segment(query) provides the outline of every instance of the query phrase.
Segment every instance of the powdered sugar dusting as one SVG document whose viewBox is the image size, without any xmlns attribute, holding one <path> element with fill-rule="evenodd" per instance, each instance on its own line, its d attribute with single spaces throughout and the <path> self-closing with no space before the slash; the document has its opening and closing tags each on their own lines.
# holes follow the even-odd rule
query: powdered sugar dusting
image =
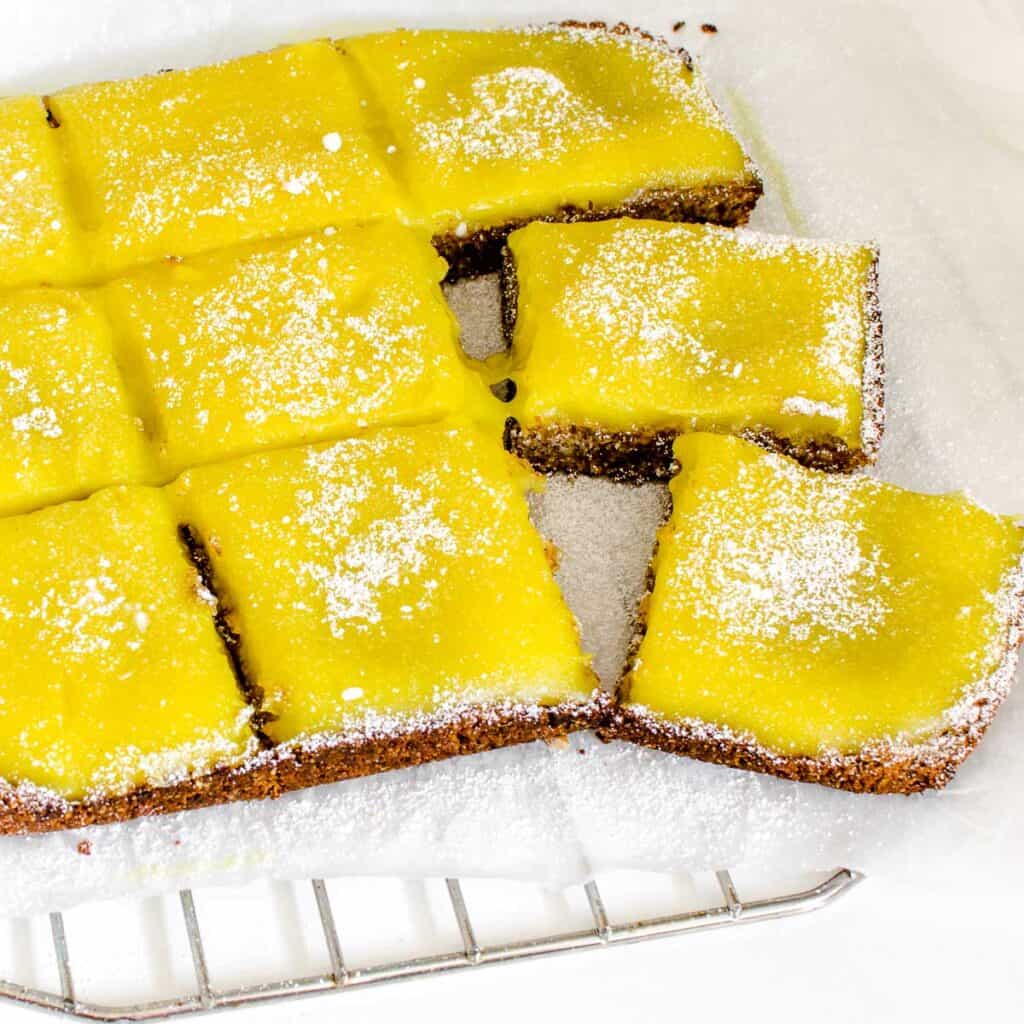
<svg viewBox="0 0 1024 1024">
<path fill-rule="evenodd" d="M 102 264 L 117 269 L 171 254 L 186 255 L 246 240 L 317 228 L 342 219 L 394 215 L 398 203 L 397 190 L 365 129 L 357 89 L 331 43 L 323 40 L 195 69 L 88 86 L 55 95 L 51 102 L 66 132 Z M 344 147 L 345 160 L 335 156 Z"/>
<path fill-rule="evenodd" d="M 614 127 L 598 108 L 570 90 L 555 74 L 540 66 L 507 67 L 474 79 L 471 86 L 473 104 L 466 113 L 441 120 L 421 120 L 413 126 L 414 135 L 423 149 L 448 161 L 473 165 L 544 152 L 551 157 L 563 156 L 573 146 L 590 143 L 616 133 Z"/>
<path fill-rule="evenodd" d="M 271 444 L 301 441 L 359 430 L 381 420 L 435 417 L 460 396 L 455 382 L 463 373 L 455 336 L 437 288 L 422 265 L 421 241 L 394 229 L 364 227 L 329 235 L 318 234 L 197 261 L 198 276 L 179 277 L 176 270 L 128 279 L 112 287 L 147 369 L 172 470 Z"/>
<path fill-rule="evenodd" d="M 295 569 L 301 592 L 303 579 L 316 585 L 326 610 L 327 624 L 334 637 L 341 638 L 350 630 L 365 633 L 382 622 L 382 603 L 388 594 L 409 593 L 411 603 L 398 609 L 403 617 L 429 615 L 452 564 L 468 565 L 478 552 L 497 550 L 495 524 L 467 532 L 463 523 L 467 515 L 439 497 L 458 482 L 450 466 L 423 467 L 412 481 L 406 480 L 391 459 L 399 441 L 384 434 L 360 444 L 377 453 L 375 457 L 365 450 L 357 456 L 361 465 L 377 464 L 373 473 L 359 472 L 351 453 L 343 444 L 309 450 L 305 464 L 315 472 L 316 485 L 296 491 L 297 521 L 315 558 L 299 560 Z M 504 500 L 482 473 L 473 473 L 474 483 L 497 502 Z M 382 516 L 373 512 L 384 505 L 395 508 L 393 514 Z M 502 571 L 500 553 L 492 571 Z M 444 681 L 438 685 L 443 704 Z"/>
<path fill-rule="evenodd" d="M 56 411 L 52 406 L 44 405 L 35 405 L 29 413 L 20 414 L 12 418 L 11 425 L 15 433 L 38 433 L 44 437 L 54 439 L 62 436 L 63 431 L 59 424 Z M 31 391 L 28 397 L 32 400 Z"/>
<path fill-rule="evenodd" d="M 437 499 L 415 489 L 394 485 L 395 494 L 404 507 L 395 517 L 374 520 L 365 532 L 346 544 L 344 538 L 356 507 L 375 495 L 372 486 L 345 481 L 317 493 L 299 492 L 301 512 L 298 519 L 324 551 L 333 552 L 327 563 L 302 561 L 298 572 L 307 576 L 323 593 L 329 629 L 339 639 L 350 627 L 365 631 L 381 622 L 381 595 L 422 577 L 438 556 L 454 557 L 460 549 L 451 525 L 440 515 Z M 426 611 L 440 581 L 424 579 L 417 601 L 403 613 L 410 615 Z M 310 454 L 310 459 L 328 474 L 332 471 L 323 464 L 345 456 L 336 448 Z"/>
<path fill-rule="evenodd" d="M 628 229 L 618 233 L 617 245 L 603 248 L 577 266 L 578 280 L 567 288 L 551 311 L 567 328 L 578 323 L 594 324 L 606 334 L 630 338 L 631 344 L 618 349 L 617 358 L 624 374 L 658 373 L 658 366 L 667 359 L 682 357 L 698 377 L 711 373 L 732 375 L 743 366 L 705 346 L 696 327 L 666 313 L 670 310 L 679 310 L 693 303 L 699 282 L 690 270 L 686 252 L 680 249 L 666 253 L 651 243 L 642 230 Z M 589 371 L 598 385 L 599 370 L 596 366 Z"/>
<path fill-rule="evenodd" d="M 57 411 L 49 401 L 51 394 L 62 393 L 73 403 L 77 386 L 81 383 L 64 371 L 53 357 L 43 363 L 50 363 L 50 373 L 56 371 L 57 380 L 47 386 L 42 382 L 32 366 L 26 364 L 22 348 L 26 340 L 20 336 L 11 339 L 0 337 L 0 395 L 3 399 L 2 413 L 9 417 L 10 427 L 16 435 L 36 434 L 52 439 L 60 438 L 63 433 Z M 53 305 L 40 303 L 33 314 L 32 336 L 45 344 L 65 334 L 71 319 L 67 309 L 57 303 Z M 13 359 L 11 350 L 16 345 L 18 354 Z"/>
<path fill-rule="evenodd" d="M 871 637 L 884 630 L 890 606 L 881 591 L 892 585 L 882 550 L 852 513 L 858 494 L 844 479 L 798 477 L 802 470 L 779 460 L 767 511 L 742 526 L 734 523 L 724 532 L 721 507 L 711 502 L 687 514 L 684 528 L 691 541 L 662 584 L 668 591 L 710 571 L 715 582 L 698 594 L 692 608 L 694 616 L 714 623 L 715 629 L 738 638 L 782 639 L 795 644 L 822 643 L 835 634 L 854 639 Z M 801 500 L 794 500 L 793 491 L 812 486 L 814 495 L 801 494 Z M 741 469 L 739 487 L 746 486 Z"/>
<path fill-rule="evenodd" d="M 847 412 L 845 405 L 835 405 L 798 395 L 785 398 L 781 404 L 781 410 L 785 413 L 812 417 L 814 416 L 826 418 L 841 422 L 845 419 Z"/>
<path fill-rule="evenodd" d="M 119 480 L 137 478 L 141 456 L 141 432 L 130 412 L 104 326 L 97 310 L 78 293 L 41 289 L 9 292 L 0 302 L 0 434 L 5 439 L 0 449 L 0 476 L 4 478 L 3 511 L 18 511 L 76 495 Z"/>
<path fill-rule="evenodd" d="M 73 661 L 88 660 L 99 652 L 107 651 L 116 643 L 123 643 L 129 650 L 138 650 L 142 645 L 150 619 L 146 605 L 129 597 L 111 574 L 112 564 L 110 559 L 102 556 L 97 561 L 97 575 L 71 578 L 63 589 L 48 589 L 22 613 L 30 621 L 34 622 L 39 644 L 61 652 Z M 10 618 L 11 614 L 0 596 L 0 617 Z"/>
</svg>

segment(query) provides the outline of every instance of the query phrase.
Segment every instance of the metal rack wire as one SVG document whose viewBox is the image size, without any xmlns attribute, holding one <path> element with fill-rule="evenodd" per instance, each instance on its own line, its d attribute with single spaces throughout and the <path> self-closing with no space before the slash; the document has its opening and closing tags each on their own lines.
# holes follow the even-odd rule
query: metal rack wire
<svg viewBox="0 0 1024 1024">
<path fill-rule="evenodd" d="M 197 986 L 194 994 L 165 1000 L 106 1006 L 77 998 L 62 914 L 51 913 L 50 924 L 61 992 L 52 992 L 0 980 L 0 1000 L 59 1013 L 76 1019 L 106 1021 L 146 1021 L 198 1014 L 234 1007 L 275 1002 L 314 994 L 339 993 L 366 986 L 572 951 L 591 950 L 670 936 L 688 932 L 780 918 L 820 909 L 850 889 L 863 876 L 844 867 L 814 887 L 750 901 L 741 900 L 729 871 L 715 873 L 724 902 L 703 909 L 622 923 L 611 922 L 596 881 L 583 886 L 594 924 L 590 929 L 543 935 L 508 943 L 481 946 L 477 939 L 459 880 L 446 880 L 448 896 L 459 930 L 462 948 L 441 954 L 387 962 L 351 970 L 345 964 L 330 898 L 321 878 L 311 882 L 330 965 L 330 973 L 220 990 L 212 988 L 200 925 L 191 890 L 182 890 L 179 896 Z"/>
</svg>

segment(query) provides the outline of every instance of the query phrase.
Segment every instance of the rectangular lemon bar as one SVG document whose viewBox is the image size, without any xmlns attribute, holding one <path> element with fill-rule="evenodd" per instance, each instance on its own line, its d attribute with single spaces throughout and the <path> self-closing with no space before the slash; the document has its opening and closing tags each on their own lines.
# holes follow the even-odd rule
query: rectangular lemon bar
<svg viewBox="0 0 1024 1024">
<path fill-rule="evenodd" d="M 0 293 L 0 515 L 26 511 L 69 498 L 82 497 L 108 484 L 146 482 L 151 472 L 141 424 L 133 411 L 116 363 L 109 328 L 100 305 L 88 293 L 47 288 L 36 288 Z"/>
<path fill-rule="evenodd" d="M 345 226 L 294 239 L 265 242 L 145 268 L 106 287 L 108 307 L 131 380 L 142 397 L 164 479 L 169 479 L 187 467 L 271 447 L 349 435 L 375 425 L 435 420 L 473 405 L 496 405 L 461 353 L 457 325 L 438 286 L 446 268 L 425 235 L 395 224 Z"/>
<path fill-rule="evenodd" d="M 639 631 L 643 638 L 620 688 L 620 705 L 608 730 L 613 735 L 697 758 L 855 791 L 904 793 L 945 786 L 977 744 L 1011 685 L 1024 616 L 1023 531 L 1011 518 L 991 514 L 961 494 L 923 495 L 865 477 L 839 477 L 810 470 L 738 438 L 694 433 L 677 439 L 674 450 L 683 470 L 670 484 L 675 508 L 661 533 L 654 563 L 654 583 Z"/>
<path fill-rule="evenodd" d="M 0 288 L 47 283 L 58 284 L 80 280 L 87 271 L 82 242 L 70 208 L 64 164 L 54 128 L 48 122 L 46 109 L 37 97 L 0 98 Z"/>
<path fill-rule="evenodd" d="M 91 239 L 98 274 L 104 274 L 167 256 L 182 256 L 260 238 L 317 229 L 344 220 L 396 216 L 403 204 L 365 110 L 365 99 L 347 63 L 327 40 L 285 47 L 207 67 L 76 87 L 48 98 L 49 107 L 61 125 L 79 201 Z"/>
<path fill-rule="evenodd" d="M 276 755 L 278 785 L 289 789 L 559 734 L 595 721 L 594 677 L 578 644 L 574 619 L 560 597 L 542 542 L 529 522 L 524 492 L 536 478 L 503 451 L 499 441 L 463 421 L 377 431 L 363 438 L 260 454 L 231 463 L 189 470 L 172 488 L 181 515 L 208 559 L 211 581 L 236 639 L 239 660 L 251 691 L 261 695 L 259 719 Z"/>
<path fill-rule="evenodd" d="M 188 559 L 164 492 L 140 486 L 105 489 L 87 500 L 0 521 L 0 554 L 5 568 L 0 593 L 0 832 L 41 831 L 104 822 L 207 803 L 255 747 L 248 706 L 240 695 L 227 655 L 216 633 L 208 594 Z"/>
<path fill-rule="evenodd" d="M 501 242 L 511 227 L 538 216 L 566 220 L 629 214 L 733 224 L 744 222 L 760 195 L 760 182 L 742 148 L 722 118 L 687 54 L 627 26 L 567 24 L 553 27 L 478 31 L 425 30 L 392 32 L 340 40 L 339 47 L 357 61 L 391 130 L 397 165 L 454 276 L 498 269 Z"/>
<path fill-rule="evenodd" d="M 875 460 L 884 423 L 881 319 L 877 296 L 877 252 L 872 246 L 821 242 L 708 226 L 623 219 L 589 224 L 532 224 L 510 235 L 504 271 L 504 322 L 510 349 L 507 369 L 517 388 L 508 431 L 510 448 L 544 470 L 605 474 L 624 480 L 663 478 L 672 474 L 672 440 L 681 432 L 699 430 L 741 434 L 819 468 L 846 471 Z"/>
</svg>

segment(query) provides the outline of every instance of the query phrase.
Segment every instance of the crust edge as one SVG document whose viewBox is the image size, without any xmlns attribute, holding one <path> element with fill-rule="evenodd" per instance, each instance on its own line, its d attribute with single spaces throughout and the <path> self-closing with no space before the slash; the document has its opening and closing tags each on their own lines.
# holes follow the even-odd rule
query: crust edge
<svg viewBox="0 0 1024 1024">
<path fill-rule="evenodd" d="M 245 800 L 274 798 L 298 789 L 350 779 L 430 762 L 540 740 L 553 740 L 582 729 L 595 728 L 609 718 L 611 697 L 598 689 L 587 699 L 548 706 L 507 702 L 493 705 L 470 705 L 414 719 L 404 727 L 330 734 L 260 752 L 239 765 L 217 767 L 210 772 L 165 786 L 142 786 L 122 795 L 67 802 L 54 793 L 34 787 L 0 783 L 0 835 L 41 833 L 106 824 Z"/>
<path fill-rule="evenodd" d="M 499 271 L 505 241 L 511 232 L 532 222 L 574 223 L 626 218 L 684 222 L 705 222 L 730 227 L 740 226 L 746 223 L 763 191 L 761 181 L 751 170 L 744 177 L 728 184 L 712 184 L 686 189 L 656 188 L 646 189 L 616 205 L 607 207 L 563 205 L 550 212 L 536 216 L 510 219 L 500 224 L 478 229 L 461 236 L 452 232 L 435 235 L 432 240 L 435 249 L 449 264 L 446 283 Z"/>
</svg>

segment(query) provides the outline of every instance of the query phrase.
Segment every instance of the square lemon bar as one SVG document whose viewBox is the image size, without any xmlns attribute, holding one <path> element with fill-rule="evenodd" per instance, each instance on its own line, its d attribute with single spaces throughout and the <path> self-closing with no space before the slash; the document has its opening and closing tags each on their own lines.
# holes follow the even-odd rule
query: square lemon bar
<svg viewBox="0 0 1024 1024">
<path fill-rule="evenodd" d="M 499 440 L 464 422 L 381 430 L 357 439 L 256 455 L 232 463 L 190 470 L 171 486 L 182 517 L 206 552 L 211 582 L 237 640 L 239 659 L 251 692 L 261 695 L 259 718 L 267 738 L 278 746 L 278 779 L 283 790 L 564 733 L 595 722 L 595 679 L 578 644 L 575 622 L 559 593 L 541 539 L 529 522 L 524 490 L 537 484 L 532 474 L 503 451 Z"/>
<path fill-rule="evenodd" d="M 277 446 L 351 435 L 373 425 L 435 420 L 475 403 L 476 407 L 498 406 L 461 354 L 456 323 L 438 286 L 446 267 L 425 236 L 397 224 L 340 227 L 293 239 L 271 241 L 148 267 L 107 286 L 108 307 L 124 353 L 127 371 L 143 404 L 165 480 L 190 466 Z"/>
<path fill-rule="evenodd" d="M 0 832 L 39 831 L 91 824 L 183 808 L 210 801 L 255 747 L 249 709 L 241 696 L 227 656 L 215 630 L 209 596 L 188 559 L 164 492 L 142 486 L 103 489 L 88 500 L 0 520 L 0 551 L 5 569 L 0 595 Z"/>
<path fill-rule="evenodd" d="M 337 45 L 359 63 L 391 130 L 399 169 L 455 276 L 497 269 L 501 241 L 511 226 L 539 216 L 563 219 L 630 214 L 734 224 L 745 221 L 760 194 L 760 183 L 741 146 L 724 121 L 687 54 L 641 32 L 621 27 L 567 25 L 551 27 L 484 31 L 400 31 L 341 40 Z"/>
<path fill-rule="evenodd" d="M 70 283 L 81 279 L 87 273 L 82 241 L 71 212 L 64 165 L 55 129 L 48 123 L 46 110 L 40 99 L 27 96 L 0 100 L 0 288 L 26 285 Z"/>
<path fill-rule="evenodd" d="M 109 484 L 145 482 L 151 473 L 142 424 L 135 416 L 116 363 L 111 334 L 101 306 L 90 293 L 43 288 L 0 293 L 0 515 L 26 511 L 55 502 L 83 496 Z"/>
<path fill-rule="evenodd" d="M 672 440 L 681 432 L 699 430 L 741 434 L 819 468 L 846 471 L 875 460 L 884 423 L 881 320 L 877 295 L 877 252 L 872 246 L 813 241 L 710 226 L 623 219 L 590 224 L 532 224 L 510 235 L 504 271 L 504 322 L 510 351 L 506 369 L 517 388 L 508 435 L 511 448 L 541 469 L 604 474 L 627 480 L 669 477 L 672 470 Z"/>
<path fill-rule="evenodd" d="M 1024 531 L 1010 518 L 992 514 L 960 494 L 925 496 L 865 477 L 839 477 L 810 470 L 738 438 L 694 433 L 675 442 L 681 471 L 671 484 L 674 509 L 660 536 L 639 648 L 621 687 L 613 735 L 698 758 L 855 791 L 908 792 L 945 786 L 979 741 L 1011 685 L 1024 612 Z"/>
<path fill-rule="evenodd" d="M 344 220 L 395 216 L 403 204 L 366 114 L 365 100 L 349 67 L 328 41 L 315 41 L 195 69 L 77 87 L 50 97 L 49 106 L 60 121 L 99 272 L 106 273 L 166 256 L 181 256 L 255 239 L 316 229 Z"/>
</svg>

